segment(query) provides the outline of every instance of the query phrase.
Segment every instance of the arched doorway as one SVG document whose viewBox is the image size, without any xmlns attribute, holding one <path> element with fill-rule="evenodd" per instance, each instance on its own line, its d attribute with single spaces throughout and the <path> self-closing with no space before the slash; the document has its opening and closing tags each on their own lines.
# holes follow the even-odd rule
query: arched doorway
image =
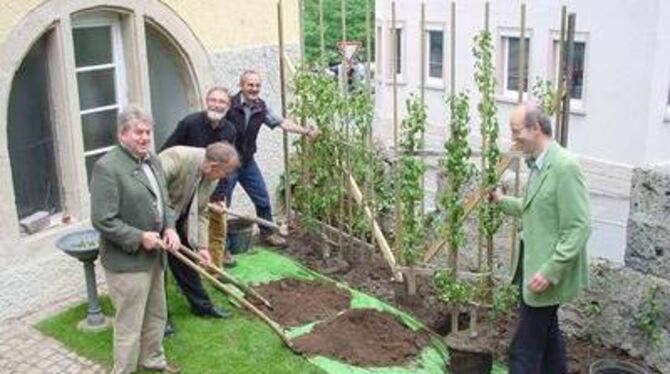
<svg viewBox="0 0 670 374">
<path fill-rule="evenodd" d="M 7 134 L 0 137 L 0 177 L 7 181 L 7 188 L 0 189 L 0 216 L 6 217 L 0 224 L 0 237 L 13 240 L 19 237 L 19 219 L 41 209 L 50 213 L 61 211 L 85 220 L 89 213 L 88 175 L 95 160 L 103 155 L 115 142 L 115 113 L 126 103 L 136 103 L 153 112 L 156 122 L 156 142 L 158 146 L 173 129 L 178 119 L 199 107 L 201 91 L 212 82 L 212 71 L 207 52 L 186 23 L 159 0 L 148 0 L 140 6 L 129 0 L 89 0 L 85 1 L 47 0 L 32 10 L 8 35 L 2 45 L 3 50 L 13 53 L 0 53 L 0 70 L 16 74 L 0 75 L 0 134 Z"/>
</svg>

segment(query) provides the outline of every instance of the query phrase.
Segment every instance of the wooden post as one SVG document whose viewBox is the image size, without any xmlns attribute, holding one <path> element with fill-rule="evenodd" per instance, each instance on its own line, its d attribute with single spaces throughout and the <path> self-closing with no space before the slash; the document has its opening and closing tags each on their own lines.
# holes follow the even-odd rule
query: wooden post
<svg viewBox="0 0 670 374">
<path fill-rule="evenodd" d="M 482 124 L 480 124 L 481 128 L 480 130 L 481 138 L 481 157 L 480 155 L 481 185 L 482 189 L 486 188 L 484 175 L 486 168 L 486 150 L 487 146 L 486 141 L 486 132 Z M 478 227 L 477 242 L 478 253 L 477 254 L 477 267 L 478 271 L 482 271 L 483 245 L 483 239 L 482 234 L 481 227 Z M 487 1 L 485 4 L 484 27 L 484 30 L 488 32 L 489 31 L 490 13 L 490 3 Z"/>
<path fill-rule="evenodd" d="M 451 60 L 451 77 L 450 92 L 452 100 L 450 106 L 450 118 L 452 121 L 455 116 L 455 104 L 453 99 L 456 95 L 455 80 L 455 75 L 456 69 L 455 65 L 456 41 L 456 6 L 455 1 L 451 1 L 451 44 L 450 48 Z M 448 260 L 448 266 L 455 272 L 456 272 L 458 264 L 457 248 L 451 248 L 447 239 L 444 240 L 447 244 Z"/>
<path fill-rule="evenodd" d="M 558 75 L 556 85 L 557 92 L 556 93 L 555 131 L 555 139 L 560 142 L 561 136 L 562 109 L 563 97 L 565 90 L 564 86 L 565 78 L 565 46 L 567 22 L 567 10 L 566 6 L 561 6 L 561 22 L 559 40 L 559 50 L 558 71 Z"/>
<path fill-rule="evenodd" d="M 568 143 L 568 136 L 570 113 L 571 92 L 574 82 L 572 78 L 573 70 L 575 29 L 576 21 L 576 17 L 575 13 L 568 14 L 567 33 L 566 70 L 565 83 L 566 91 L 563 99 L 562 112 L 562 120 L 560 144 L 564 147 L 567 147 Z"/>
<path fill-rule="evenodd" d="M 403 279 L 402 273 L 397 268 L 397 263 L 392 250 L 385 238 L 381 229 L 374 218 L 371 218 L 373 222 L 373 231 L 381 250 L 382 254 L 390 268 L 396 281 L 402 281 Z M 363 211 L 369 217 L 367 218 L 373 217 L 371 209 L 365 205 L 365 201 L 363 200 L 363 196 L 358 185 L 354 179 L 350 174 L 348 177 L 349 185 L 349 191 L 356 202 L 363 207 Z"/>
<path fill-rule="evenodd" d="M 283 31 L 282 0 L 280 0 L 277 4 L 278 27 L 279 45 L 279 63 L 280 85 L 280 96 L 282 112 L 284 119 L 287 115 L 286 98 L 286 93 L 284 61 L 284 52 L 285 52 Z M 289 183 L 290 168 L 289 157 L 289 144 L 288 133 L 284 131 L 283 134 L 283 144 L 284 154 L 285 196 L 286 218 L 289 223 L 291 220 L 291 187 Z"/>
</svg>

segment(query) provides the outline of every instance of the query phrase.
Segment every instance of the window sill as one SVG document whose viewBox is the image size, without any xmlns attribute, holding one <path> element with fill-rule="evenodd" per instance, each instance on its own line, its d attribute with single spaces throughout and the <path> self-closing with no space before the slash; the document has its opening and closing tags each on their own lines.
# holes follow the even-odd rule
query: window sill
<svg viewBox="0 0 670 374">
<path fill-rule="evenodd" d="M 426 90 L 437 91 L 444 91 L 445 87 L 444 84 L 432 83 L 427 83 L 423 86 Z"/>
<path fill-rule="evenodd" d="M 577 105 L 571 102 L 570 114 L 574 116 L 584 117 L 588 114 L 581 104 Z M 495 99 L 499 103 L 514 105 L 518 104 L 517 97 L 512 98 L 511 96 L 497 95 Z M 665 119 L 670 122 L 670 115 Z M 524 100 L 527 99 L 527 95 L 524 93 Z"/>
<path fill-rule="evenodd" d="M 398 79 L 395 83 L 396 84 L 394 85 L 401 86 L 406 86 L 407 84 L 408 83 L 403 80 Z M 393 86 L 394 84 L 394 82 L 392 80 L 388 80 L 385 82 L 387 86 Z"/>
</svg>

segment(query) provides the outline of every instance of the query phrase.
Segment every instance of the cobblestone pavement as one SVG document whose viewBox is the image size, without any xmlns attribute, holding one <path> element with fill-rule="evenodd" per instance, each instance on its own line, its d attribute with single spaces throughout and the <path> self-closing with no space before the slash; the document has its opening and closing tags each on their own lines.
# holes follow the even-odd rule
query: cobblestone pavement
<svg viewBox="0 0 670 374">
<path fill-rule="evenodd" d="M 89 374 L 106 372 L 100 365 L 81 357 L 70 351 L 56 340 L 46 337 L 24 320 L 14 320 L 12 321 L 4 321 L 0 331 L 0 373 L 44 374 L 83 373 Z"/>
<path fill-rule="evenodd" d="M 65 233 L 61 230 L 55 230 L 23 242 L 20 248 L 7 248 L 0 255 L 0 373 L 106 373 L 101 366 L 70 351 L 59 342 L 43 335 L 33 326 L 43 319 L 56 314 L 73 305 L 86 301 L 83 268 L 80 262 L 64 254 L 55 247 L 55 240 Z M 96 267 L 100 292 L 104 292 L 105 288 L 99 263 Z M 78 228 L 73 225 L 72 229 Z"/>
</svg>

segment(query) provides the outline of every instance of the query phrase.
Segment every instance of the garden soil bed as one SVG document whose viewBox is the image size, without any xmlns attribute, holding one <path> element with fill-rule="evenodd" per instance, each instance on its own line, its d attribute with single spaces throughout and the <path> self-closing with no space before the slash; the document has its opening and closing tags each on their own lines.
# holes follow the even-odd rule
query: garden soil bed
<svg viewBox="0 0 670 374">
<path fill-rule="evenodd" d="M 255 287 L 255 290 L 268 300 L 274 309 L 269 309 L 257 300 L 252 302 L 272 319 L 285 327 L 296 327 L 311 322 L 332 318 L 340 312 L 349 308 L 351 297 L 350 293 L 346 290 L 329 283 L 316 281 L 306 281 L 288 278 L 272 282 Z"/>
<path fill-rule="evenodd" d="M 331 357 L 349 363 L 362 366 L 391 366 L 400 365 L 417 356 L 430 340 L 427 332 L 414 332 L 402 324 L 395 316 L 372 309 L 353 309 L 339 315 L 335 319 L 318 324 L 311 332 L 294 340 L 295 346 L 297 350 L 307 354 L 316 354 Z"/>
<path fill-rule="evenodd" d="M 444 336 L 451 330 L 449 316 L 444 305 L 438 301 L 431 280 L 427 277 L 417 277 L 417 295 L 408 297 L 396 292 L 403 286 L 392 281 L 392 274 L 380 253 L 375 253 L 368 262 L 354 266 L 342 266 L 342 271 L 329 274 L 329 276 L 381 299 L 415 316 L 429 328 Z M 570 374 L 578 374 L 588 373 L 588 367 L 594 361 L 601 358 L 614 358 L 630 361 L 654 373 L 659 373 L 650 368 L 641 360 L 629 357 L 626 352 L 588 341 L 570 337 L 566 343 Z M 286 252 L 313 270 L 320 272 L 331 267 L 334 261 L 343 261 L 340 259 L 322 259 L 320 255 L 322 246 L 326 245 L 323 241 L 311 235 L 297 231 L 292 232 Z M 497 322 L 493 350 L 495 360 L 506 362 L 508 348 L 517 320 L 512 316 Z M 463 315 L 459 320 L 459 329 L 467 328 L 467 316 Z"/>
</svg>

